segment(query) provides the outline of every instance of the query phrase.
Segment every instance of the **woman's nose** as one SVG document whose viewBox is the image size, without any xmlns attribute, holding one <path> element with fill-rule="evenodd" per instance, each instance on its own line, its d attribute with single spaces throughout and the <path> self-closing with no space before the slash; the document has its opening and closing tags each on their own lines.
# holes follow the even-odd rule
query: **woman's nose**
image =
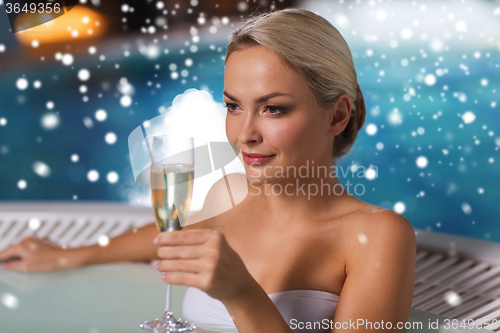
<svg viewBox="0 0 500 333">
<path fill-rule="evenodd" d="M 258 124 L 258 118 L 251 114 L 249 112 L 244 118 L 240 127 L 238 135 L 238 141 L 242 143 L 247 143 L 255 141 L 256 142 L 261 142 L 261 135 Z"/>
</svg>

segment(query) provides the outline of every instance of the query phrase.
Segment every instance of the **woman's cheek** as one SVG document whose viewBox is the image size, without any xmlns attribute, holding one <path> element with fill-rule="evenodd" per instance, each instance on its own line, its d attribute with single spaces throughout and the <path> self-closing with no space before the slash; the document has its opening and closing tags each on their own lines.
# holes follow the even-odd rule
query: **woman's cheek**
<svg viewBox="0 0 500 333">
<path fill-rule="evenodd" d="M 279 150 L 283 153 L 289 149 L 296 151 L 298 147 L 302 146 L 304 144 L 304 140 L 310 133 L 300 124 L 279 124 L 266 131 L 268 133 L 268 142 L 274 147 Z"/>
</svg>

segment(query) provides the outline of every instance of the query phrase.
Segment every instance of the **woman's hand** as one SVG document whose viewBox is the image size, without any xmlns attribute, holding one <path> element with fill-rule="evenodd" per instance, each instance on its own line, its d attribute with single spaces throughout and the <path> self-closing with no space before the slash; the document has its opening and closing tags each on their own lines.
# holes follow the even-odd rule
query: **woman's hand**
<svg viewBox="0 0 500 333">
<path fill-rule="evenodd" d="M 165 273 L 162 277 L 165 282 L 178 285 L 184 285 L 196 287 L 205 292 L 210 296 L 222 301 L 235 299 L 256 282 L 249 273 L 240 257 L 228 244 L 223 234 L 215 230 L 197 229 L 192 229 L 183 231 L 161 232 L 154 241 L 159 246 L 157 254 L 162 259 L 158 265 L 158 270 Z"/>
<path fill-rule="evenodd" d="M 51 271 L 55 270 L 73 268 L 77 266 L 70 256 L 71 250 L 66 250 L 51 241 L 44 239 L 40 239 L 33 237 L 26 237 L 24 240 L 7 248 L 0 252 L 0 261 L 8 260 L 8 261 L 0 266 L 3 269 L 24 272 L 34 272 Z M 13 258 L 20 258 L 17 260 L 9 260 Z"/>
</svg>

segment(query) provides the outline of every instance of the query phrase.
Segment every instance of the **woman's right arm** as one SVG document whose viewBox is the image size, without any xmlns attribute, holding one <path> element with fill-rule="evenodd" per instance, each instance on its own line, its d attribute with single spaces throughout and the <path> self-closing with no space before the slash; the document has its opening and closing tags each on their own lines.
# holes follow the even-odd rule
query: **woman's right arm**
<svg viewBox="0 0 500 333">
<path fill-rule="evenodd" d="M 89 265 L 123 261 L 148 262 L 159 259 L 157 255 L 157 247 L 152 242 L 159 232 L 155 224 L 151 223 L 135 230 L 131 230 L 112 239 L 107 246 L 94 245 L 77 248 L 64 249 L 51 242 L 33 237 L 28 237 L 19 243 L 15 244 L 0 252 L 0 261 L 15 257 L 21 259 L 9 261 L 0 267 L 4 269 L 26 272 L 36 272 L 69 269 Z M 187 225 L 196 223 L 204 220 L 221 213 L 221 210 L 231 209 L 225 181 L 223 178 L 213 184 L 207 195 L 202 209 L 188 218 Z M 227 176 L 234 199 L 234 203 L 238 204 L 246 195 L 246 176 L 242 174 L 229 174 Z"/>
<path fill-rule="evenodd" d="M 76 268 L 87 265 L 98 264 L 121 261 L 128 261 L 147 262 L 158 259 L 156 252 L 157 249 L 152 242 L 158 233 L 157 227 L 152 223 L 135 230 L 131 230 L 110 240 L 107 246 L 94 245 L 76 248 L 64 249 L 57 245 L 49 241 L 32 237 L 28 237 L 19 243 L 15 244 L 0 252 L 0 260 L 4 260 L 16 257 L 20 260 L 11 260 L 0 266 L 4 269 L 25 272 L 37 272 Z"/>
</svg>

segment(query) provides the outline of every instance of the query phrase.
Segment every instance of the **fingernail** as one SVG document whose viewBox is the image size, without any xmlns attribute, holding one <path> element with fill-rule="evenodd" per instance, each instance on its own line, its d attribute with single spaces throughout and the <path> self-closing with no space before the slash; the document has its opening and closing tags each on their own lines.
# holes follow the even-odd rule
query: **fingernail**
<svg viewBox="0 0 500 333">
<path fill-rule="evenodd" d="M 166 273 L 165 273 L 161 275 L 161 279 L 164 280 L 165 278 Z"/>
<path fill-rule="evenodd" d="M 156 269 L 160 268 L 159 267 L 159 262 L 155 264 Z"/>
<path fill-rule="evenodd" d="M 153 243 L 154 245 L 158 245 L 158 241 L 157 238 L 154 238 Z"/>
</svg>

